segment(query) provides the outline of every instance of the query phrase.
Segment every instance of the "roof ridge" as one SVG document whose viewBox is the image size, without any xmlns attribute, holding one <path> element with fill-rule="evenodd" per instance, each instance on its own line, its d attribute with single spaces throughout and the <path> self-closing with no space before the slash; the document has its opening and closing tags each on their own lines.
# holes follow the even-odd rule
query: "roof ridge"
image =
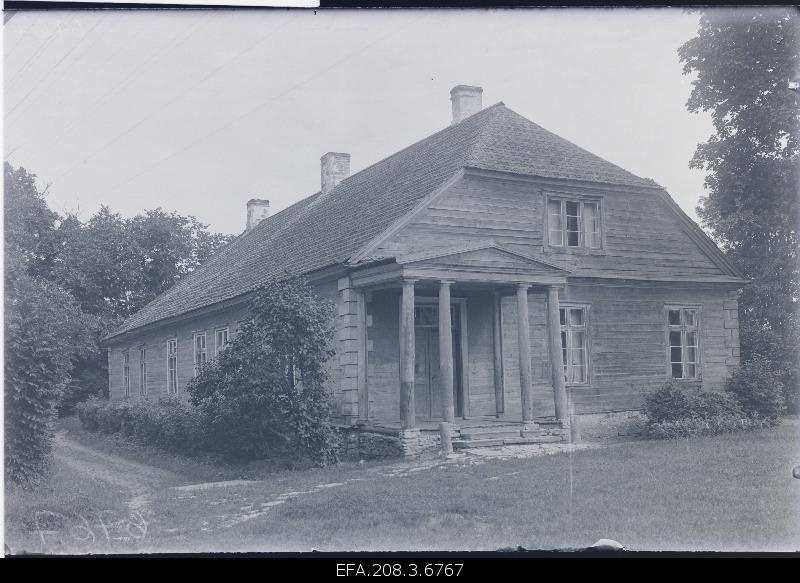
<svg viewBox="0 0 800 583">
<path fill-rule="evenodd" d="M 465 167 L 560 180 L 615 184 L 644 189 L 663 189 L 651 181 L 637 176 L 542 127 L 509 108 L 501 101 L 417 141 L 353 174 L 324 195 L 319 192 L 301 199 L 264 220 L 253 229 L 239 235 L 196 269 L 180 278 L 173 286 L 127 319 L 109 338 L 173 317 L 244 295 L 266 279 L 288 273 L 305 273 L 343 262 L 382 233 Z"/>
<path fill-rule="evenodd" d="M 379 160 L 351 175 L 337 184 L 328 194 L 334 192 L 353 178 L 358 176 L 379 165 L 403 154 L 409 150 L 434 139 L 444 133 L 457 128 L 463 123 L 469 121 L 474 121 L 479 117 L 485 117 L 487 113 L 492 111 L 501 106 L 505 107 L 504 103 L 500 101 L 475 113 L 456 124 L 451 124 Z M 326 197 L 322 196 L 321 199 Z"/>
<path fill-rule="evenodd" d="M 492 116 L 488 118 L 481 127 L 474 140 L 467 150 L 464 157 L 463 164 L 465 166 L 469 166 L 477 153 L 485 144 L 484 138 L 486 134 L 486 130 L 490 123 L 496 116 L 496 112 L 508 109 L 502 101 L 482 111 L 492 111 Z"/>
<path fill-rule="evenodd" d="M 510 108 L 504 107 L 505 111 L 515 116 L 527 124 L 534 126 L 539 130 L 547 134 L 554 139 L 565 143 L 586 155 L 590 156 L 614 167 L 615 169 L 641 181 L 651 183 L 650 185 L 660 186 L 651 179 L 645 178 L 633 173 L 613 162 L 580 146 L 577 144 L 549 130 Z"/>
</svg>

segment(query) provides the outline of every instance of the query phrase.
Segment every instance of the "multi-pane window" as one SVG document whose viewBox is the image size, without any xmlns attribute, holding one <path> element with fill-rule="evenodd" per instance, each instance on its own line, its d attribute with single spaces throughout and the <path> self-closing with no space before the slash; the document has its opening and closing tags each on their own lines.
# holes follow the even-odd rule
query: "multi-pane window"
<svg viewBox="0 0 800 583">
<path fill-rule="evenodd" d="M 549 198 L 547 203 L 548 209 L 548 244 L 552 247 L 563 247 L 599 249 L 601 245 L 599 203 L 575 200 Z"/>
<path fill-rule="evenodd" d="M 226 326 L 225 328 L 220 328 L 215 331 L 215 356 L 218 356 L 221 351 L 225 349 L 229 342 L 229 330 Z"/>
<path fill-rule="evenodd" d="M 169 339 L 167 342 L 167 357 L 168 379 L 168 393 L 172 395 L 177 394 L 178 381 L 177 378 L 177 339 Z"/>
<path fill-rule="evenodd" d="M 126 349 L 122 354 L 122 376 L 124 393 L 125 397 L 130 397 L 130 364 L 129 353 Z"/>
<path fill-rule="evenodd" d="M 206 336 L 205 332 L 194 334 L 194 371 L 196 376 L 202 367 L 207 362 L 206 341 Z"/>
<path fill-rule="evenodd" d="M 699 325 L 698 312 L 697 308 L 669 307 L 667 311 L 668 343 L 670 375 L 672 379 L 697 379 L 700 375 L 699 350 Z"/>
<path fill-rule="evenodd" d="M 139 357 L 140 355 L 139 363 L 140 367 L 139 376 L 139 385 L 140 395 L 145 396 L 147 395 L 147 372 L 146 351 L 146 347 L 143 346 L 139 348 Z"/>
<path fill-rule="evenodd" d="M 564 307 L 559 309 L 562 351 L 565 379 L 568 384 L 583 384 L 588 383 L 586 307 Z"/>
</svg>

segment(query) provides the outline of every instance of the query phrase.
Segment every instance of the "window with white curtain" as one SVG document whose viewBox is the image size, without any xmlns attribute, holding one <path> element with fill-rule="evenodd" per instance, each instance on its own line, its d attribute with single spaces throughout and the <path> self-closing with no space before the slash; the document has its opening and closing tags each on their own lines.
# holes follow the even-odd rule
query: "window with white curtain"
<svg viewBox="0 0 800 583">
<path fill-rule="evenodd" d="M 548 246 L 558 248 L 576 248 L 601 249 L 601 236 L 600 203 L 596 201 L 587 201 L 575 199 L 548 197 L 547 207 L 548 226 L 547 230 Z"/>
</svg>

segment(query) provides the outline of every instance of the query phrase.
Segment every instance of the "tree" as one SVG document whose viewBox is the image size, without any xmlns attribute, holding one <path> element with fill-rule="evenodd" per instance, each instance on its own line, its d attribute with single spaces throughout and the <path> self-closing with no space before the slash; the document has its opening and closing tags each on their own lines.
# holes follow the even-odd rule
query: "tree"
<svg viewBox="0 0 800 583">
<path fill-rule="evenodd" d="M 798 18 L 792 8 L 758 8 L 750 10 L 701 10 L 698 35 L 678 49 L 685 74 L 694 76 L 687 106 L 690 112 L 711 111 L 715 134 L 697 148 L 689 166 L 706 170 L 706 195 L 702 197 L 697 210 L 702 221 L 730 259 L 753 283 L 745 287 L 739 298 L 740 338 L 743 362 L 758 357 L 767 358 L 789 391 L 786 400 L 795 408 L 798 404 L 800 327 L 798 323 L 798 205 L 797 195 L 799 154 L 798 131 L 800 98 L 796 78 L 800 62 Z"/>
<path fill-rule="evenodd" d="M 5 253 L 17 257 L 26 271 L 36 277 L 50 277 L 59 251 L 58 239 L 55 233 L 56 225 L 60 217 L 48 207 L 44 193 L 40 193 L 35 184 L 36 175 L 28 173 L 25 168 L 14 168 L 6 161 L 4 167 L 4 233 Z"/>
<path fill-rule="evenodd" d="M 243 324 L 232 343 L 216 360 L 209 362 L 187 387 L 191 402 L 201 410 L 208 420 L 213 442 L 221 445 L 228 453 L 247 458 L 256 458 L 278 454 L 291 459 L 304 455 L 321 464 L 336 460 L 336 438 L 330 423 L 330 398 L 326 385 L 326 362 L 333 356 L 334 322 L 333 304 L 318 297 L 303 279 L 292 278 L 282 281 L 274 280 L 257 289 L 250 305 L 251 319 Z"/>
<path fill-rule="evenodd" d="M 61 251 L 56 277 L 79 301 L 84 311 L 104 317 L 111 329 L 174 284 L 183 276 L 194 270 L 230 240 L 230 236 L 209 233 L 207 226 L 197 221 L 194 217 L 165 212 L 161 209 L 149 210 L 130 219 L 126 219 L 104 206 L 84 224 L 72 215 L 62 221 L 58 229 Z"/>
<path fill-rule="evenodd" d="M 141 296 L 145 295 L 144 275 L 141 271 L 141 252 L 136 241 L 130 235 L 128 221 L 103 205 L 85 224 L 73 216 L 68 216 L 59 227 L 58 232 L 61 243 L 61 252 L 55 279 L 74 295 L 84 312 L 100 316 L 107 320 L 110 327 L 115 326 L 141 306 Z"/>
<path fill-rule="evenodd" d="M 168 213 L 159 208 L 136 216 L 129 221 L 130 239 L 137 246 L 139 267 L 142 277 L 142 289 L 137 301 L 142 305 L 172 286 L 183 276 L 197 268 L 219 249 L 232 239 L 232 236 L 210 233 L 207 226 L 199 222 L 192 216 L 182 216 L 174 212 Z"/>
<path fill-rule="evenodd" d="M 30 276 L 19 259 L 11 255 L 6 257 L 4 394 L 5 412 L 4 426 L 5 476 L 7 481 L 25 486 L 34 486 L 45 473 L 51 447 L 53 423 L 65 388 L 69 382 L 73 357 L 92 344 L 82 313 L 72 297 L 62 289 L 47 280 Z"/>
<path fill-rule="evenodd" d="M 105 352 L 100 346 L 100 340 L 126 318 L 206 260 L 232 237 L 212 233 L 192 216 L 186 217 L 158 209 L 127 219 L 104 206 L 84 223 L 75 215 L 60 216 L 48 207 L 44 192 L 38 191 L 35 175 L 22 168 L 15 168 L 5 162 L 5 246 L 7 262 L 12 257 L 18 271 L 34 278 L 46 280 L 71 295 L 83 314 L 83 324 L 94 341 L 73 354 L 71 379 L 63 391 L 62 411 L 69 411 L 76 402 L 92 394 L 104 394 L 107 390 L 107 364 Z"/>
</svg>

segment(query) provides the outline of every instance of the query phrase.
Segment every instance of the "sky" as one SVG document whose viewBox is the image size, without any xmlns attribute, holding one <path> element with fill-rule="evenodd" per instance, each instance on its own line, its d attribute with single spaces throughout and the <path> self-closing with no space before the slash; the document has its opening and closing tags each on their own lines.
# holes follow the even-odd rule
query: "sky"
<svg viewBox="0 0 800 583">
<path fill-rule="evenodd" d="M 712 133 L 710 116 L 686 111 L 692 78 L 684 76 L 676 50 L 696 33 L 698 17 L 679 9 L 415 10 L 136 11 L 21 12 L 4 25 L 4 159 L 35 173 L 52 209 L 88 218 L 104 204 L 126 217 L 157 207 L 195 216 L 215 231 L 237 234 L 244 229 L 247 199 L 269 198 L 273 213 L 320 189 L 320 156 L 329 151 L 350 152 L 352 174 L 449 125 L 451 119 L 450 88 L 459 84 L 482 86 L 484 108 L 502 100 L 508 107 L 549 130 L 638 175 L 656 180 L 692 218 L 703 188 L 704 173 L 687 167 L 695 147 Z"/>
</svg>

